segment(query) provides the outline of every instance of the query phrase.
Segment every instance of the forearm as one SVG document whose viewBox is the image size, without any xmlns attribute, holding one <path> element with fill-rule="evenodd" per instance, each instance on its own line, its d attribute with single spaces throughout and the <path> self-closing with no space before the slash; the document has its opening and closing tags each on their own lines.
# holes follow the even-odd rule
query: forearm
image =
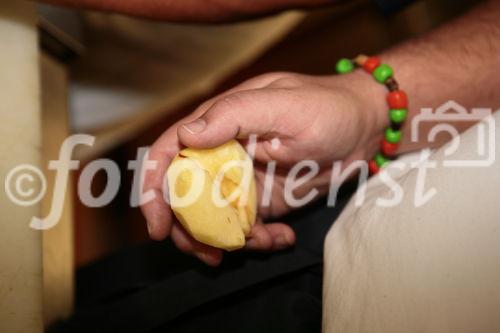
<svg viewBox="0 0 500 333">
<path fill-rule="evenodd" d="M 290 8 L 304 8 L 318 6 L 335 3 L 337 1 L 326 0 L 211 0 L 99 0 L 39 0 L 47 3 L 72 7 L 82 9 L 89 9 L 120 13 L 128 15 L 138 16 L 152 19 L 183 22 L 187 21 L 194 22 L 218 22 L 231 21 L 266 14 Z"/>
<path fill-rule="evenodd" d="M 382 56 L 383 61 L 389 64 L 394 68 L 396 77 L 401 86 L 408 94 L 410 98 L 409 118 L 404 128 L 404 138 L 400 149 L 401 153 L 424 147 L 427 142 L 412 143 L 410 139 L 411 118 L 420 112 L 421 108 L 436 108 L 451 99 L 469 109 L 475 107 L 486 107 L 495 110 L 500 107 L 500 55 L 500 1 L 492 0 L 484 3 L 463 17 L 434 31 L 429 34 L 385 52 Z M 387 106 L 384 110 L 380 110 L 380 119 L 387 121 Z M 463 130 L 472 124 L 463 124 L 459 130 Z M 425 135 L 426 128 L 424 128 L 421 134 Z M 450 139 L 443 136 L 442 140 Z"/>
</svg>

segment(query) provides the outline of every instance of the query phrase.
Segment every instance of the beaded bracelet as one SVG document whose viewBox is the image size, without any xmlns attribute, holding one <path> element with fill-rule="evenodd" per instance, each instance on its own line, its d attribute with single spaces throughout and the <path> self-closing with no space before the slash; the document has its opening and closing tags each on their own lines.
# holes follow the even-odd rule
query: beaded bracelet
<svg viewBox="0 0 500 333">
<path fill-rule="evenodd" d="M 389 111 L 390 125 L 386 130 L 380 145 L 380 150 L 373 159 L 369 161 L 369 170 L 371 174 L 375 174 L 391 160 L 395 157 L 400 142 L 402 138 L 401 128 L 407 116 L 408 110 L 408 99 L 407 95 L 404 91 L 399 89 L 399 85 L 393 76 L 394 72 L 390 66 L 382 63 L 378 57 L 369 57 L 364 55 L 360 55 L 353 60 L 347 59 L 340 59 L 335 67 L 338 74 L 346 74 L 352 72 L 357 68 L 362 68 L 367 72 L 373 76 L 376 81 L 386 86 L 389 91 L 387 98 L 387 102 L 389 106 Z"/>
</svg>

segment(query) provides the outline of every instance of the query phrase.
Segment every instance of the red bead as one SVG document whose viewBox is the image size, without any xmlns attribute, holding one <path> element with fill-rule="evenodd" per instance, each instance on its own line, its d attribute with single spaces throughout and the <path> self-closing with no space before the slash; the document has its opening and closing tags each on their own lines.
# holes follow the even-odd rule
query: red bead
<svg viewBox="0 0 500 333">
<path fill-rule="evenodd" d="M 400 90 L 395 90 L 397 91 L 390 92 L 387 97 L 387 101 L 391 109 L 407 109 L 408 107 L 408 99 L 407 95 L 404 91 Z"/>
<path fill-rule="evenodd" d="M 377 174 L 379 172 L 379 168 L 374 159 L 370 160 L 368 166 L 369 166 L 369 170 L 370 174 Z"/>
<path fill-rule="evenodd" d="M 398 144 L 390 143 L 385 140 L 382 140 L 381 143 L 381 152 L 386 156 L 392 156 L 396 154 L 398 148 Z"/>
<path fill-rule="evenodd" d="M 381 63 L 380 59 L 377 57 L 370 57 L 364 62 L 363 67 L 367 72 L 372 73 Z"/>
</svg>

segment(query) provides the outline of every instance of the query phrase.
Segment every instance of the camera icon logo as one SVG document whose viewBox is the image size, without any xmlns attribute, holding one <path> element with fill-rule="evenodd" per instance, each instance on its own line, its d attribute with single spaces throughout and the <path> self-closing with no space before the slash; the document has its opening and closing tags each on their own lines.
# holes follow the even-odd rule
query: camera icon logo
<svg viewBox="0 0 500 333">
<path fill-rule="evenodd" d="M 431 143 L 435 141 L 438 134 L 444 132 L 448 133 L 452 138 L 450 146 L 445 151 L 446 157 L 452 157 L 460 145 L 460 134 L 455 126 L 459 123 L 464 123 L 475 124 L 477 135 L 477 144 L 476 146 L 477 158 L 469 160 L 459 160 L 446 158 L 443 162 L 443 166 L 448 167 L 484 167 L 491 166 L 495 160 L 495 121 L 492 115 L 492 110 L 485 108 L 473 108 L 470 113 L 466 108 L 454 101 L 449 101 L 439 107 L 433 112 L 433 109 L 427 108 L 422 109 L 420 113 L 413 118 L 411 126 L 411 138 L 412 142 L 417 142 L 424 140 Z M 423 123 L 435 123 L 429 131 L 426 138 L 420 138 L 419 133 L 419 129 Z"/>
</svg>

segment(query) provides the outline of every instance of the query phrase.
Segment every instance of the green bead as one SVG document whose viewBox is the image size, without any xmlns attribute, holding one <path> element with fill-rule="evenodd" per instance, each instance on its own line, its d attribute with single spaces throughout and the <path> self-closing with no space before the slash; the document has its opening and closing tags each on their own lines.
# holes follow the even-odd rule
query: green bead
<svg viewBox="0 0 500 333">
<path fill-rule="evenodd" d="M 389 161 L 388 159 L 384 157 L 381 153 L 378 153 L 375 157 L 374 159 L 378 167 L 381 168 L 385 166 Z"/>
<path fill-rule="evenodd" d="M 407 115 L 407 109 L 391 109 L 389 112 L 389 116 L 391 121 L 398 124 L 403 122 L 406 119 Z"/>
<path fill-rule="evenodd" d="M 354 65 L 351 60 L 347 59 L 343 58 L 345 59 L 342 59 L 337 62 L 336 69 L 337 73 L 342 74 L 344 74 L 352 72 L 354 69 Z"/>
<path fill-rule="evenodd" d="M 385 133 L 385 138 L 387 142 L 392 143 L 398 143 L 401 141 L 402 135 L 401 131 L 399 130 L 394 130 L 390 128 L 388 128 Z"/>
<path fill-rule="evenodd" d="M 393 70 L 389 65 L 385 64 L 382 64 L 376 68 L 373 73 L 374 79 L 381 83 L 385 83 L 385 81 L 393 76 Z"/>
</svg>

